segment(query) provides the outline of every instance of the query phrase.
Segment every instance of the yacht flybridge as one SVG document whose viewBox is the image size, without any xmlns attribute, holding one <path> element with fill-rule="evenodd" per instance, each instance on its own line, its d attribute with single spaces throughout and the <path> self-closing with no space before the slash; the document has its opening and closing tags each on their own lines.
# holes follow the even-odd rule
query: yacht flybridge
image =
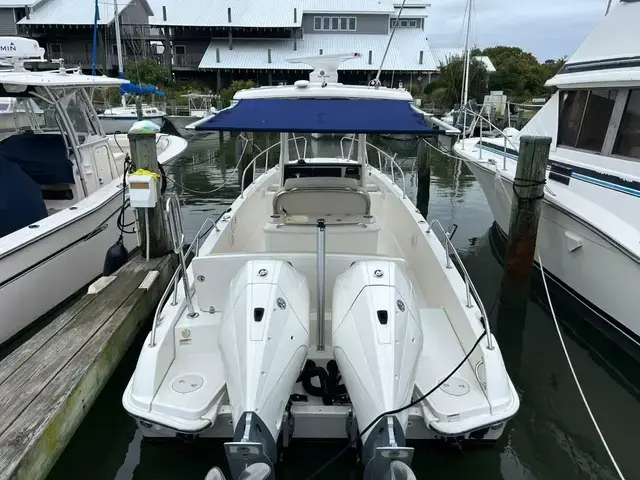
<svg viewBox="0 0 640 480">
<path fill-rule="evenodd" d="M 423 115 L 411 108 L 412 95 L 402 89 L 348 86 L 337 83 L 331 73 L 348 55 L 304 59 L 305 63 L 326 62 L 311 73 L 310 81 L 297 81 L 294 86 L 266 87 L 237 92 L 232 106 L 191 125 L 197 131 L 280 132 L 280 141 L 254 158 L 247 168 L 266 159 L 267 151 L 279 150 L 279 164 L 253 180 L 218 222 L 206 221 L 200 232 L 214 224 L 206 240 L 192 243 L 193 262 L 185 269 L 177 200 L 171 197 L 167 204 L 176 253 L 182 257 L 182 264 L 161 301 L 133 375 L 123 395 L 123 406 L 135 419 L 144 437 L 226 438 L 225 449 L 233 479 L 240 479 L 243 472 L 264 469 L 272 479 L 279 451 L 293 441 L 316 439 L 361 439 L 366 479 L 390 478 L 390 469 L 408 472 L 414 450 L 406 446 L 407 439 L 496 440 L 519 408 L 519 400 L 489 326 L 486 313 L 466 272 L 459 274 L 450 255 L 458 255 L 442 229 L 443 247 L 434 230 L 442 228 L 436 220 L 429 225 L 396 182 L 383 172 L 388 168 L 404 186 L 404 175 L 393 158 L 367 143 L 367 133 L 431 135 L 438 132 L 425 127 Z M 347 136 L 343 155 L 332 158 L 310 158 L 296 133 L 332 133 Z"/>
<path fill-rule="evenodd" d="M 87 76 L 74 69 L 67 69 L 61 64 L 54 70 L 33 72 L 24 69 L 24 63 L 30 61 L 43 62 L 43 51 L 35 40 L 0 36 L 0 63 L 12 68 L 0 72 L 0 97 L 15 97 L 22 110 L 22 115 L 14 115 L 16 122 L 12 135 L 0 142 L 0 343 L 5 341 L 101 274 L 107 249 L 119 239 L 120 231 L 116 223 L 127 224 L 133 220 L 133 212 L 123 206 L 122 178 L 129 147 L 127 135 L 105 136 L 87 91 L 93 88 L 121 85 L 127 81 L 100 76 Z M 162 163 L 171 160 L 186 149 L 186 142 L 181 138 L 162 135 L 157 140 L 158 159 Z M 128 250 L 137 246 L 136 234 L 124 232 L 122 240 Z"/>
<path fill-rule="evenodd" d="M 610 12 L 583 43 L 558 74 L 546 84 L 560 89 L 520 132 L 512 128 L 495 138 L 465 138 L 456 144 L 455 152 L 460 155 L 480 182 L 498 225 L 503 232 L 508 231 L 514 177 L 516 170 L 520 137 L 524 135 L 543 135 L 552 137 L 547 186 L 543 202 L 538 233 L 538 246 L 545 269 L 557 283 L 614 326 L 622 343 L 640 344 L 640 318 L 635 300 L 640 279 L 640 129 L 640 33 L 635 22 L 640 16 L 640 2 L 623 0 L 613 6 Z"/>
</svg>

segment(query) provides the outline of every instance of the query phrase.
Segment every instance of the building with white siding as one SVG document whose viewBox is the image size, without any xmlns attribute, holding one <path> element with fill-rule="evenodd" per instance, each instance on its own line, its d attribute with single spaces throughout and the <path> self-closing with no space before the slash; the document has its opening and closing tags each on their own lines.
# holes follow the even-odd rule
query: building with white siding
<svg viewBox="0 0 640 480">
<path fill-rule="evenodd" d="M 361 56 L 342 64 L 340 80 L 346 83 L 365 83 L 375 76 L 396 23 L 397 27 L 382 69 L 382 83 L 398 86 L 401 81 L 406 87 L 426 84 L 438 67 L 427 42 L 425 29 L 429 4 L 424 0 L 407 0 L 399 18 L 401 0 L 117 0 L 126 56 L 154 58 L 171 68 L 173 77 L 204 80 L 214 88 L 220 88 L 237 79 L 252 80 L 262 85 L 304 78 L 309 70 L 305 65 L 287 63 L 288 58 L 338 53 L 359 52 Z M 38 39 L 52 58 L 63 57 L 70 63 L 89 67 L 92 54 L 93 0 L 39 0 L 39 4 L 28 7 L 17 23 L 18 32 Z M 100 0 L 98 64 L 102 70 L 111 73 L 116 64 L 115 50 L 114 11 L 109 0 Z M 14 0 L 0 0 L 0 9 L 4 3 Z"/>
</svg>

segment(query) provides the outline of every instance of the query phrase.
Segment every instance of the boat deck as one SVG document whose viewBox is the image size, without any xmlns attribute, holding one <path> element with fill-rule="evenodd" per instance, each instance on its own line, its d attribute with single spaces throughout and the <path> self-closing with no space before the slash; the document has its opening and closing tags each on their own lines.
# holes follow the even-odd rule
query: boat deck
<svg viewBox="0 0 640 480">
<path fill-rule="evenodd" d="M 45 477 L 70 439 L 140 328 L 155 307 L 173 272 L 173 263 L 168 256 L 152 259 L 148 262 L 136 256 L 116 273 L 108 285 L 95 293 L 85 295 L 62 312 L 55 319 L 0 362 L 0 479 L 26 478 L 37 480 Z"/>
</svg>

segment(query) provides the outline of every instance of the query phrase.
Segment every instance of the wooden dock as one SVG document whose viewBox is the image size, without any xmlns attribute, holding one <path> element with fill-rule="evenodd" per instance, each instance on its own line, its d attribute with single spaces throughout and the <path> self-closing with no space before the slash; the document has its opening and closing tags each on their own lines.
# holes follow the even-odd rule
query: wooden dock
<svg viewBox="0 0 640 480">
<path fill-rule="evenodd" d="M 174 271 L 171 257 L 165 256 L 147 261 L 137 256 L 114 274 L 115 279 L 96 294 L 87 294 L 70 306 L 34 336 L 0 362 L 0 480 L 17 479 L 39 480 L 46 476 L 69 441 L 142 325 L 155 308 Z"/>
</svg>

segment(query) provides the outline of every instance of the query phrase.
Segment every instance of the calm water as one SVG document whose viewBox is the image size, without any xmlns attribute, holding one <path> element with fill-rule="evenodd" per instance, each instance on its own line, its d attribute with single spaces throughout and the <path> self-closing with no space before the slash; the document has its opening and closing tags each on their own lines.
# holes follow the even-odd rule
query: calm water
<svg viewBox="0 0 640 480">
<path fill-rule="evenodd" d="M 494 329 L 521 399 L 521 409 L 498 443 L 490 447 L 461 448 L 423 443 L 416 445 L 413 467 L 419 479 L 445 478 L 506 479 L 614 479 L 615 473 L 584 409 L 561 350 L 539 281 L 534 281 L 525 321 L 498 323 L 495 306 L 502 270 L 503 241 L 492 228 L 493 219 L 481 189 L 469 171 L 458 162 L 434 155 L 427 217 L 440 219 L 445 228 L 454 222 L 459 228 L 453 239 L 491 315 Z M 225 464 L 222 442 L 206 440 L 190 443 L 143 440 L 121 406 L 121 395 L 133 370 L 145 331 L 137 339 L 51 473 L 49 479 L 89 478 L 99 480 L 203 479 L 210 466 Z M 567 345 L 589 401 L 603 432 L 627 479 L 640 478 L 640 466 L 637 462 L 636 432 L 640 431 L 640 371 L 638 363 L 585 321 L 588 313 L 573 305 L 565 295 L 556 293 L 554 300 Z M 206 216 L 216 217 L 225 210 L 239 193 L 239 174 L 235 170 L 235 149 L 231 146 L 220 151 L 217 137 L 195 141 L 171 171 L 183 200 L 187 235 L 192 238 Z M 285 454 L 285 463 L 278 466 L 278 478 L 296 480 L 303 479 L 341 448 L 339 443 L 304 443 L 295 442 Z M 395 143 L 379 141 L 379 145 L 390 151 L 396 152 L 405 172 L 409 193 L 425 214 L 425 189 L 419 192 L 417 175 L 412 167 L 418 148 L 415 142 Z M 342 479 L 360 479 L 361 473 L 352 454 L 344 456 L 323 478 Z M 197 195 L 189 190 L 209 192 Z"/>
</svg>

